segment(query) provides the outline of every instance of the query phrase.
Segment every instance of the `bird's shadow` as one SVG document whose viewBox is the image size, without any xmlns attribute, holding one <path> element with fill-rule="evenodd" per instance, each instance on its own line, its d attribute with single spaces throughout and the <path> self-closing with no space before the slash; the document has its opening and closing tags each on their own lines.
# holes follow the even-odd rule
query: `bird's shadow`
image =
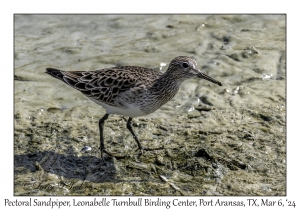
<svg viewBox="0 0 300 210">
<path fill-rule="evenodd" d="M 100 158 L 93 156 L 88 155 L 79 157 L 73 154 L 67 155 L 56 153 L 52 151 L 45 151 L 41 152 L 19 155 L 14 155 L 14 172 L 19 174 L 22 173 L 28 173 L 27 170 L 31 172 L 43 171 L 58 175 L 59 177 L 63 177 L 69 179 L 77 179 L 96 183 L 107 182 L 115 182 L 117 181 L 115 177 L 116 171 L 114 164 L 112 159 L 109 159 L 105 162 Z"/>
</svg>

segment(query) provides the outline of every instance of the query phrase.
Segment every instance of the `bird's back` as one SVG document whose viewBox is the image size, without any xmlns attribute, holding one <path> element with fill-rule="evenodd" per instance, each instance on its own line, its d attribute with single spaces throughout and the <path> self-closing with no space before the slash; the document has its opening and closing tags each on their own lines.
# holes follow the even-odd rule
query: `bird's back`
<svg viewBox="0 0 300 210">
<path fill-rule="evenodd" d="M 78 90 L 86 96 L 90 98 L 94 101 L 96 100 L 111 106 L 115 106 L 115 99 L 122 93 L 130 90 L 131 89 L 147 88 L 151 85 L 153 81 L 159 78 L 163 74 L 156 70 L 142 67 L 132 66 L 122 66 L 120 67 L 116 67 L 93 71 L 64 71 L 52 68 L 47 68 L 45 72 L 52 76 L 64 82 L 74 88 Z"/>
</svg>

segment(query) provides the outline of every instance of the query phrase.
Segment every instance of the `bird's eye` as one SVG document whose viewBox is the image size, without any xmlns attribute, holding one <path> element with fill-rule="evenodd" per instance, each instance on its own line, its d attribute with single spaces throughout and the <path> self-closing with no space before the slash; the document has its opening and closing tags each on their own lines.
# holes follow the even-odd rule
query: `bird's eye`
<svg viewBox="0 0 300 210">
<path fill-rule="evenodd" d="M 189 67 L 188 63 L 184 62 L 183 64 L 182 62 L 182 67 L 184 68 L 188 68 Z"/>
</svg>

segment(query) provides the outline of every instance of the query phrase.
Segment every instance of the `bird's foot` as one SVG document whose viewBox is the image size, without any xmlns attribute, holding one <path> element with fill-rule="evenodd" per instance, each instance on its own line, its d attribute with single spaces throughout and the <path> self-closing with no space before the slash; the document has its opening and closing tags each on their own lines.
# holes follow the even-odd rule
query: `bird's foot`
<svg viewBox="0 0 300 210">
<path fill-rule="evenodd" d="M 156 148 L 149 148 L 145 147 L 141 146 L 143 147 L 136 149 L 139 150 L 140 154 L 139 152 L 139 156 L 143 155 L 145 152 L 145 151 L 149 151 L 160 150 L 164 149 L 164 146 L 163 146 Z"/>
<path fill-rule="evenodd" d="M 127 157 L 126 155 L 122 155 L 115 153 L 109 152 L 104 149 L 103 152 L 110 156 L 115 157 L 117 159 L 123 159 Z"/>
<path fill-rule="evenodd" d="M 105 162 L 104 158 L 103 153 L 107 154 L 108 156 L 115 157 L 117 159 L 123 159 L 127 157 L 126 155 L 122 155 L 115 153 L 109 152 L 105 149 L 101 149 L 100 147 L 101 154 L 101 158 L 103 161 L 104 162 Z"/>
</svg>

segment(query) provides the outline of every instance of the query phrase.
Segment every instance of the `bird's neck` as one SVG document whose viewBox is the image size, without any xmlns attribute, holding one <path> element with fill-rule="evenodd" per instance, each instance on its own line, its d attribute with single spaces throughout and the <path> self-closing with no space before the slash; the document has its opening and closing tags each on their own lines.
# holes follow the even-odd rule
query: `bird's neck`
<svg viewBox="0 0 300 210">
<path fill-rule="evenodd" d="M 182 82 L 181 80 L 177 78 L 172 78 L 174 77 L 170 74 L 164 73 L 166 74 L 161 75 L 158 80 L 154 83 L 152 87 L 155 92 L 162 92 L 162 94 L 166 94 L 171 92 L 175 92 L 175 95 L 179 89 L 180 86 Z"/>
<path fill-rule="evenodd" d="M 179 89 L 181 82 L 178 82 L 176 79 L 170 78 L 170 76 L 163 74 L 157 79 L 147 92 L 148 92 L 150 99 L 150 97 L 156 99 L 151 101 L 149 106 L 144 107 L 144 112 L 147 113 L 152 113 L 170 100 L 175 96 Z"/>
</svg>

